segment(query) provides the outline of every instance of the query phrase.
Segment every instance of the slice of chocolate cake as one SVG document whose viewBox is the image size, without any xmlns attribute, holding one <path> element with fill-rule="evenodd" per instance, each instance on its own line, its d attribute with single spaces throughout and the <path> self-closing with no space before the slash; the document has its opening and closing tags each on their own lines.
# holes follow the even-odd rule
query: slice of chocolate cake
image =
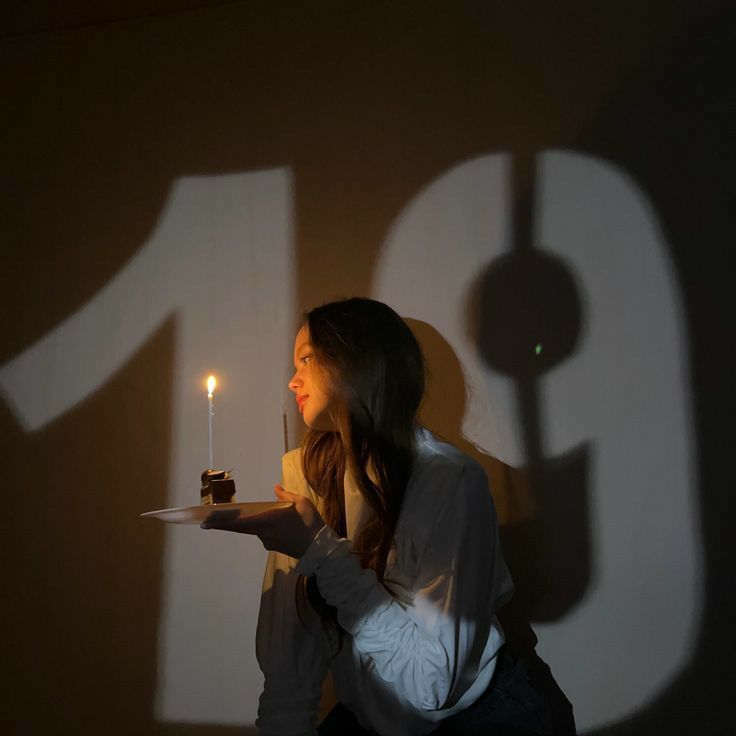
<svg viewBox="0 0 736 736">
<path fill-rule="evenodd" d="M 235 483 L 231 476 L 229 471 L 207 469 L 202 474 L 201 479 L 202 485 L 200 493 L 202 505 L 208 505 L 234 502 L 235 490 Z"/>
</svg>

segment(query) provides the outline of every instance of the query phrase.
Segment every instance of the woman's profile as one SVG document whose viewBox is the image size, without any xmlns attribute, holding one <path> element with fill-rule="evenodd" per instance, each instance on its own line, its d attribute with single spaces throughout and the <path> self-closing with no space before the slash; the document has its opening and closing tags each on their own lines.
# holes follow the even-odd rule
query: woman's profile
<svg viewBox="0 0 736 736">
<path fill-rule="evenodd" d="M 295 373 L 289 383 L 307 428 L 301 447 L 283 456 L 281 484 L 276 486 L 276 496 L 294 505 L 231 523 L 212 520 L 202 526 L 256 534 L 270 552 L 266 566 L 255 650 L 264 678 L 257 725 L 263 735 L 370 734 L 397 736 L 429 734 L 574 734 L 571 716 L 565 729 L 553 723 L 550 706 L 522 661 L 508 649 L 497 614 L 513 595 L 513 584 L 501 550 L 497 518 L 486 474 L 478 463 L 419 424 L 416 416 L 424 391 L 425 366 L 420 347 L 406 323 L 387 305 L 370 299 L 354 298 L 327 303 L 308 312 L 293 345 Z M 317 727 L 321 685 L 329 668 L 339 703 Z"/>
</svg>

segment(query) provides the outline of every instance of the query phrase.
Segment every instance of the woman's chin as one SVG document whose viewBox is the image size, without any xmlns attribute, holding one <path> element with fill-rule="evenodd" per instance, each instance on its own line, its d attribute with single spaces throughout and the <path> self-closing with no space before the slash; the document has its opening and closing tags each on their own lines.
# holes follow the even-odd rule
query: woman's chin
<svg viewBox="0 0 736 736">
<path fill-rule="evenodd" d="M 308 428 L 316 431 L 331 432 L 337 431 L 337 430 L 333 423 L 327 420 L 321 418 L 313 419 L 303 415 L 303 420 Z"/>
</svg>

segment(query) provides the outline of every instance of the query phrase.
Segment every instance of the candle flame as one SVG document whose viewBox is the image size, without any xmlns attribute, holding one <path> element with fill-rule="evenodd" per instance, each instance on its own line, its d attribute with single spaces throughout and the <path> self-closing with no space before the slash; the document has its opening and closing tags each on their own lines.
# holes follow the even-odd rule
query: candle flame
<svg viewBox="0 0 736 736">
<path fill-rule="evenodd" d="M 213 375 L 210 375 L 207 380 L 208 397 L 212 397 L 217 381 Z"/>
</svg>

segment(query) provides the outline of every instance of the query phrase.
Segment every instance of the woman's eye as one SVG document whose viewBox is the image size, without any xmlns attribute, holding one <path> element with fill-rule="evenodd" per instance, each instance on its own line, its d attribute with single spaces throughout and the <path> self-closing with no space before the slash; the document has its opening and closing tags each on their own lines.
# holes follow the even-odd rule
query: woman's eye
<svg viewBox="0 0 736 736">
<path fill-rule="evenodd" d="M 300 359 L 303 364 L 305 364 L 310 360 L 312 356 L 311 355 L 308 355 L 304 356 Z"/>
</svg>

